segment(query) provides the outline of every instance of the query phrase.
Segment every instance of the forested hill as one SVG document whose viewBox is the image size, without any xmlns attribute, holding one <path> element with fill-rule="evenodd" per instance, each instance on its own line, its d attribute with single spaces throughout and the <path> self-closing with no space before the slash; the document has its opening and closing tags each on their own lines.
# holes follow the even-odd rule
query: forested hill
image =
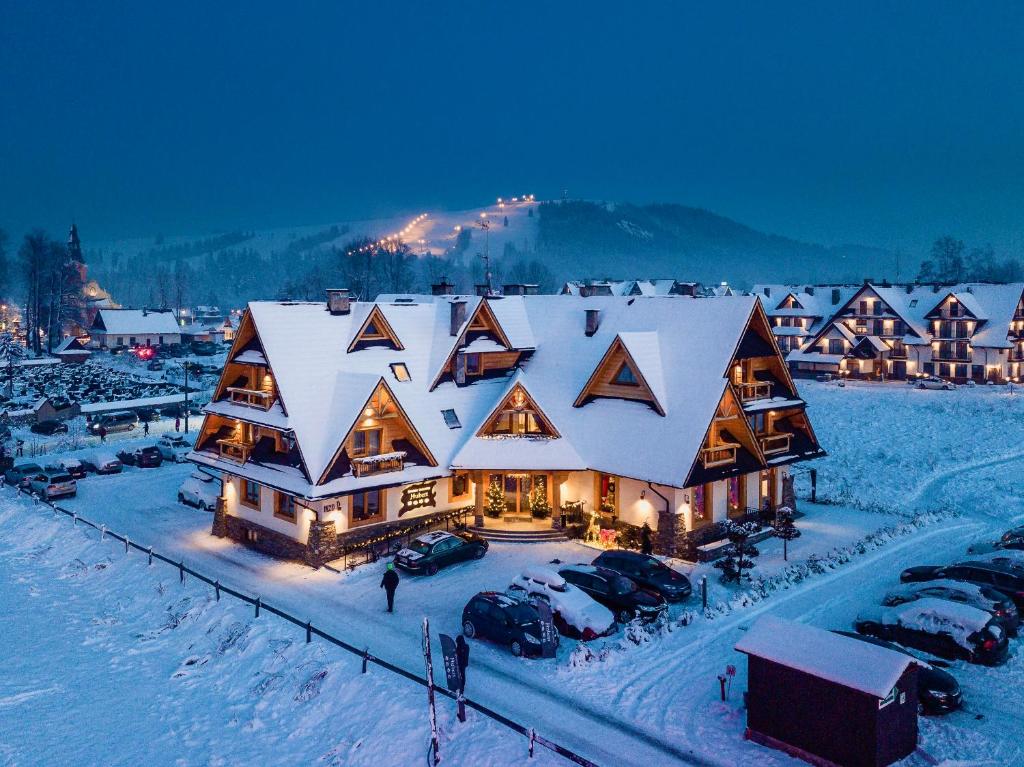
<svg viewBox="0 0 1024 767">
<path fill-rule="evenodd" d="M 569 201 L 541 204 L 538 219 L 537 250 L 548 264 L 555 264 L 566 274 L 624 277 L 670 277 L 707 282 L 727 281 L 742 286 L 756 282 L 859 281 L 865 277 L 894 277 L 895 263 L 892 253 L 882 249 L 856 245 L 828 247 L 761 232 L 726 217 L 702 209 L 672 204 L 634 205 Z M 916 265 L 904 264 L 905 274 L 916 270 Z"/>
</svg>

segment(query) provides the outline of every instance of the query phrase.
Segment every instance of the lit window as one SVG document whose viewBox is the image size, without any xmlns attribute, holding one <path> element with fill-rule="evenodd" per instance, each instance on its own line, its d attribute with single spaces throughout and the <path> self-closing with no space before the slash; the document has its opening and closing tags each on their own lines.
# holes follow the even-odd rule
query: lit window
<svg viewBox="0 0 1024 767">
<path fill-rule="evenodd" d="M 412 380 L 407 367 L 404 363 L 392 363 L 390 366 L 395 378 L 400 382 L 406 382 Z"/>
<path fill-rule="evenodd" d="M 446 409 L 441 411 L 445 422 L 449 429 L 454 429 L 461 428 L 461 423 L 454 409 Z"/>
</svg>

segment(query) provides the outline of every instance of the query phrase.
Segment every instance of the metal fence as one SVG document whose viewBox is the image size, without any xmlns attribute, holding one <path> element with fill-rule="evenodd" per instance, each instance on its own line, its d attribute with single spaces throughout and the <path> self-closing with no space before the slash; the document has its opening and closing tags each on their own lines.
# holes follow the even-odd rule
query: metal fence
<svg viewBox="0 0 1024 767">
<path fill-rule="evenodd" d="M 221 583 L 186 565 L 182 559 L 176 560 L 159 553 L 151 546 L 145 546 L 89 520 L 76 513 L 28 492 L 23 488 L 16 488 L 22 493 L 30 497 L 38 504 L 42 504 L 72 519 L 74 525 L 82 524 L 99 532 L 103 541 L 107 536 L 123 544 L 126 555 L 133 549 L 147 555 L 149 565 L 156 559 L 177 569 L 180 583 L 184 585 L 186 574 L 212 586 L 218 602 L 223 594 L 252 605 L 256 619 L 263 612 L 269 613 L 294 625 L 305 632 L 306 642 L 311 643 L 317 637 L 361 659 L 361 671 L 366 674 L 370 663 L 427 688 L 427 679 L 371 654 L 368 648 L 360 649 L 320 629 L 307 620 L 302 620 L 273 605 L 264 602 L 260 596 L 251 596 Z M 599 767 L 595 763 L 569 749 L 541 736 L 532 728 L 527 727 L 481 704 L 465 698 L 465 705 L 526 738 L 528 742 L 528 754 L 532 758 L 535 744 L 544 747 L 582 767 Z M 456 701 L 457 694 L 436 685 L 433 691 Z"/>
</svg>

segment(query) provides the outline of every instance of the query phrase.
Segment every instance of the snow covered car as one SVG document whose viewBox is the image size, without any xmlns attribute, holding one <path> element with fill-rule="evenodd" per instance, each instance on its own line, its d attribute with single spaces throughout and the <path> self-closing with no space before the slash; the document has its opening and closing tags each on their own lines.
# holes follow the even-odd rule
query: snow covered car
<svg viewBox="0 0 1024 767">
<path fill-rule="evenodd" d="M 477 593 L 465 606 L 462 617 L 462 631 L 465 637 L 487 639 L 508 647 L 514 656 L 540 656 L 542 647 L 540 617 L 536 608 L 524 602 L 513 599 L 502 593 L 490 591 Z"/>
<path fill-rule="evenodd" d="M 934 376 L 926 376 L 916 380 L 915 384 L 917 389 L 949 390 L 957 389 L 957 384 Z"/>
<path fill-rule="evenodd" d="M 895 606 L 928 597 L 969 605 L 989 613 L 1001 624 L 1010 637 L 1017 636 L 1020 619 L 1018 611 L 1012 600 L 1006 595 L 994 589 L 967 582 L 943 579 L 925 582 L 905 584 L 889 591 L 883 599 L 882 604 L 886 606 Z"/>
<path fill-rule="evenodd" d="M 998 540 L 990 542 L 985 541 L 971 545 L 966 552 L 969 554 L 987 553 L 998 550 L 1017 550 L 1024 551 L 1024 527 L 1016 527 L 1005 532 Z"/>
<path fill-rule="evenodd" d="M 121 473 L 123 466 L 122 462 L 114 455 L 110 453 L 100 452 L 79 459 L 87 472 L 92 472 L 101 475 Z"/>
<path fill-rule="evenodd" d="M 62 470 L 58 471 L 44 471 L 29 477 L 27 485 L 27 489 L 44 499 L 49 500 L 59 497 L 74 497 L 77 492 L 77 484 L 71 476 Z"/>
<path fill-rule="evenodd" d="M 68 428 L 67 424 L 61 421 L 51 420 L 44 420 L 31 425 L 30 430 L 34 433 L 44 435 L 52 435 L 60 433 L 68 433 Z"/>
<path fill-rule="evenodd" d="M 481 559 L 487 552 L 489 545 L 485 539 L 467 532 L 454 534 L 443 531 L 434 531 L 420 536 L 411 541 L 408 547 L 401 549 L 395 556 L 393 561 L 395 565 L 410 573 L 432 575 L 436 574 L 439 569 L 454 563 L 470 559 Z"/>
<path fill-rule="evenodd" d="M 982 586 L 991 587 L 1007 595 L 1013 600 L 1019 611 L 1024 610 L 1024 572 L 1019 568 L 1011 567 L 1000 563 L 973 560 L 946 566 L 916 566 L 905 569 L 900 576 L 901 583 L 913 583 L 947 579 L 970 582 Z"/>
<path fill-rule="evenodd" d="M 176 434 L 165 434 L 160 437 L 155 446 L 165 460 L 177 463 L 183 463 L 187 461 L 186 456 L 192 450 L 192 446 L 190 442 L 184 438 Z"/>
<path fill-rule="evenodd" d="M 47 470 L 60 470 L 70 475 L 73 479 L 77 480 L 84 479 L 87 475 L 86 469 L 82 462 L 75 458 L 66 457 L 57 460 L 53 465 L 47 466 Z"/>
<path fill-rule="evenodd" d="M 579 588 L 568 583 L 563 577 L 553 570 L 537 567 L 524 570 L 522 574 L 514 579 L 507 592 L 510 596 L 526 601 L 541 599 L 547 601 L 553 614 L 555 626 L 562 635 L 588 640 L 613 633 L 616 628 L 615 619 L 611 611 L 591 598 Z"/>
<path fill-rule="evenodd" d="M 591 564 L 612 570 L 631 579 L 641 586 L 661 594 L 668 602 L 679 602 L 689 597 L 692 592 L 692 586 L 686 575 L 675 570 L 653 556 L 626 550 L 609 550 L 601 553 Z"/>
<path fill-rule="evenodd" d="M 1008 654 L 1008 640 L 1005 632 L 989 613 L 967 605 L 927 597 L 894 607 L 877 607 L 861 613 L 855 621 L 855 630 L 859 633 L 884 639 L 939 657 L 951 659 L 963 659 L 983 665 L 1000 665 L 1006 661 Z"/>
<path fill-rule="evenodd" d="M 198 508 L 202 510 L 212 511 L 216 509 L 217 501 L 221 494 L 221 481 L 216 477 L 197 470 L 182 482 L 177 493 L 178 502 Z"/>
<path fill-rule="evenodd" d="M 833 633 L 886 648 L 905 655 L 911 655 L 919 665 L 918 680 L 917 684 L 919 705 L 922 712 L 927 715 L 945 714 L 960 708 L 963 702 L 962 689 L 953 675 L 937 666 L 941 664 L 946 665 L 943 661 L 928 663 L 912 655 L 904 648 L 891 642 L 853 632 L 835 630 Z"/>
<path fill-rule="evenodd" d="M 652 590 L 641 588 L 632 580 L 612 570 L 590 565 L 571 565 L 560 568 L 558 572 L 568 583 L 576 586 L 593 599 L 611 610 L 619 623 L 624 624 L 638 618 L 647 622 L 654 621 L 667 611 L 667 602 L 660 594 Z"/>
<path fill-rule="evenodd" d="M 117 457 L 123 465 L 136 466 L 140 468 L 155 468 L 161 466 L 163 459 L 161 452 L 155 446 L 147 446 L 133 451 L 129 450 L 123 450 L 117 453 Z"/>
<path fill-rule="evenodd" d="M 5 483 L 17 487 L 26 487 L 31 476 L 37 475 L 43 471 L 43 467 L 38 464 L 32 463 L 26 464 L 18 464 L 4 471 Z"/>
</svg>

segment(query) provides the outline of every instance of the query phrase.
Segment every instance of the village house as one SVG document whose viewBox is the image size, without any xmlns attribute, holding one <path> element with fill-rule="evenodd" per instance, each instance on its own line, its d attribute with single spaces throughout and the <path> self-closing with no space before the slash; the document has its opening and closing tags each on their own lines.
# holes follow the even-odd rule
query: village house
<svg viewBox="0 0 1024 767">
<path fill-rule="evenodd" d="M 570 295 L 582 297 L 597 296 L 662 296 L 673 295 L 694 296 L 705 295 L 705 289 L 697 282 L 682 282 L 672 279 L 648 279 L 646 280 L 575 280 L 564 283 L 560 291 L 561 295 Z"/>
<path fill-rule="evenodd" d="M 784 323 L 787 317 L 798 317 L 807 340 L 798 348 L 791 349 L 786 358 L 791 371 L 800 377 L 825 373 L 873 380 L 910 378 L 933 375 L 959 383 L 1004 383 L 1024 379 L 1024 283 L 1005 284 L 967 283 L 951 285 L 895 285 L 866 283 L 856 288 L 825 286 L 805 286 L 800 290 L 786 287 L 782 301 L 767 311 L 775 326 L 772 331 L 778 336 L 790 331 Z M 755 293 L 766 306 L 775 300 L 769 295 L 777 286 L 755 286 Z M 827 308 L 808 300 L 808 288 L 812 299 L 831 297 Z"/>
<path fill-rule="evenodd" d="M 244 314 L 190 460 L 222 473 L 224 494 L 214 520 L 214 532 L 317 565 L 338 557 L 348 544 L 412 519 L 440 523 L 455 510 L 467 510 L 478 530 L 552 529 L 551 519 L 534 520 L 535 506 L 581 511 L 587 519 L 655 530 L 656 549 L 668 553 L 690 551 L 722 527 L 719 523 L 780 506 L 791 465 L 823 454 L 759 302 L 754 298 L 621 297 L 397 295 L 356 303 L 343 291 L 328 291 L 327 303 L 252 302 Z"/>
<path fill-rule="evenodd" d="M 857 290 L 859 286 L 837 285 L 794 285 L 756 284 L 750 292 L 759 298 L 771 323 L 772 331 L 784 355 L 792 351 L 802 349 L 822 328 L 825 323 L 833 317 L 836 312 Z"/>
<path fill-rule="evenodd" d="M 82 364 L 89 360 L 92 353 L 82 342 L 80 338 L 69 336 L 63 340 L 53 353 L 62 362 L 68 364 Z"/>
<path fill-rule="evenodd" d="M 100 308 L 97 312 L 89 331 L 89 341 L 87 346 L 92 349 L 101 349 L 122 347 L 149 346 L 155 347 L 170 344 L 177 344 L 181 342 L 181 334 L 173 313 L 169 311 L 153 311 L 145 309 L 114 309 Z"/>
</svg>

